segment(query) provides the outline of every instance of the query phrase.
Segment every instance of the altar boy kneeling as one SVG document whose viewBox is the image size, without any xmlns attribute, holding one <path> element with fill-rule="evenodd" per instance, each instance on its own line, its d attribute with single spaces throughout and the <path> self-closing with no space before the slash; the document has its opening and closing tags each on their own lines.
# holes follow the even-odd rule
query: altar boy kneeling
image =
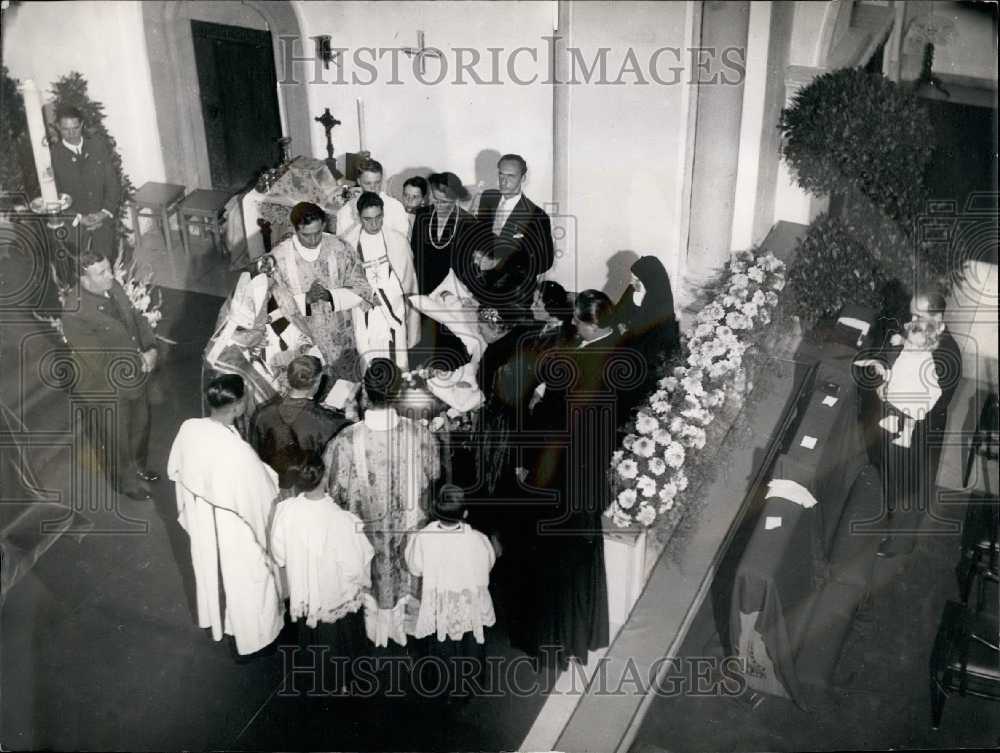
<svg viewBox="0 0 1000 753">
<path fill-rule="evenodd" d="M 325 469 L 320 456 L 313 454 L 289 471 L 298 495 L 278 503 L 271 528 L 271 553 L 278 565 L 285 567 L 288 585 L 290 618 L 298 621 L 300 646 L 311 651 L 329 650 L 324 659 L 337 665 L 339 687 L 349 686 L 351 678 L 350 663 L 368 647 L 362 608 L 362 591 L 370 586 L 371 561 L 374 551 L 365 534 L 361 520 L 354 514 L 339 507 L 327 493 L 323 484 Z"/>
<path fill-rule="evenodd" d="M 487 536 L 464 523 L 468 513 L 462 489 L 448 483 L 441 488 L 433 506 L 433 521 L 410 537 L 405 552 L 406 565 L 412 574 L 423 578 L 421 604 L 414 637 L 426 639 L 427 654 L 444 673 L 444 677 L 420 675 L 418 689 L 432 695 L 448 692 L 453 696 L 466 696 L 475 688 L 484 666 L 485 654 L 485 628 L 495 624 L 494 606 L 489 591 L 489 574 L 497 556 Z"/>
</svg>

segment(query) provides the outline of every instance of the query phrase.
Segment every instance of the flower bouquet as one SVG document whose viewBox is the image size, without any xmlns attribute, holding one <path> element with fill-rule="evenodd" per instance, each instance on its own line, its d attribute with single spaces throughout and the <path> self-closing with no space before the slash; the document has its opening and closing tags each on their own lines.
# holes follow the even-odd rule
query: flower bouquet
<svg viewBox="0 0 1000 753">
<path fill-rule="evenodd" d="M 779 302 L 778 294 L 785 286 L 784 263 L 770 254 L 759 256 L 747 252 L 734 257 L 706 290 L 710 302 L 699 311 L 690 330 L 682 337 L 680 364 L 657 382 L 658 389 L 640 406 L 619 450 L 614 453 L 610 470 L 615 495 L 606 514 L 618 528 L 651 527 L 657 519 L 678 507 L 691 483 L 692 474 L 697 471 L 708 437 L 706 430 L 727 403 L 738 402 L 753 386 L 747 367 L 748 356 L 772 319 Z"/>
</svg>

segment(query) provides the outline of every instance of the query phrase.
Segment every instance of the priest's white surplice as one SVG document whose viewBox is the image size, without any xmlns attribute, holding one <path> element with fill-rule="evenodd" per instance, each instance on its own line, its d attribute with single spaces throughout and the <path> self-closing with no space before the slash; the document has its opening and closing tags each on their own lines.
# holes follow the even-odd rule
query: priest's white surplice
<svg viewBox="0 0 1000 753">
<path fill-rule="evenodd" d="M 198 625 L 203 628 L 211 628 L 214 640 L 221 640 L 224 633 L 234 636 L 238 654 L 253 653 L 273 642 L 283 626 L 283 610 L 277 569 L 267 550 L 267 527 L 278 488 L 276 475 L 238 434 L 235 429 L 208 418 L 188 419 L 182 425 L 172 445 L 168 463 L 168 477 L 175 482 L 179 523 L 189 535 L 196 584 Z M 225 603 L 224 615 L 220 599 L 219 578 L 221 574 Z"/>
</svg>

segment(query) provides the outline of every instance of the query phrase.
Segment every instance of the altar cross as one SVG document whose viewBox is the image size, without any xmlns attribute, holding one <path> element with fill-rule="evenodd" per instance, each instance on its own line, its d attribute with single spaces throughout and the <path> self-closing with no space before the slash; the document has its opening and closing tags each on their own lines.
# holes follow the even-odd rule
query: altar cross
<svg viewBox="0 0 1000 753">
<path fill-rule="evenodd" d="M 423 30 L 417 30 L 417 47 L 405 47 L 401 50 L 409 56 L 417 58 L 421 75 L 426 73 L 425 65 L 427 57 L 443 58 L 443 53 L 438 49 L 425 47 L 425 36 Z"/>
</svg>

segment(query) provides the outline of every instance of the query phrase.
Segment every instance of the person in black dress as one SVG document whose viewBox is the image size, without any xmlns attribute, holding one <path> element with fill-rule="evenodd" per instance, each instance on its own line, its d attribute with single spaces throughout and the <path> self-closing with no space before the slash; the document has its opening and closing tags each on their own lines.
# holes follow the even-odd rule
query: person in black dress
<svg viewBox="0 0 1000 753">
<path fill-rule="evenodd" d="M 588 652 L 609 645 L 609 626 L 602 529 L 602 515 L 611 497 L 607 470 L 616 445 L 622 390 L 634 389 L 637 370 L 634 355 L 621 347 L 613 317 L 613 304 L 603 292 L 587 289 L 575 299 L 573 321 L 577 336 L 572 343 L 547 352 L 538 362 L 537 371 L 543 394 L 531 415 L 536 435 L 547 443 L 534 454 L 525 482 L 540 492 L 548 492 L 549 502 L 534 505 L 538 547 L 534 636 L 526 636 L 544 662 L 566 667 L 571 658 L 586 664 Z"/>
</svg>

